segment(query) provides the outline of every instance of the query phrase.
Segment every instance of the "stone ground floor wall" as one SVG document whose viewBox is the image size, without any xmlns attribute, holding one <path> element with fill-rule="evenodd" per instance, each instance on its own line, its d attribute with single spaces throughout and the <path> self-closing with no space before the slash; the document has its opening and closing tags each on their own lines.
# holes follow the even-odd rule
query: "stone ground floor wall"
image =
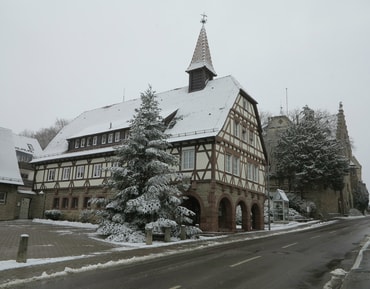
<svg viewBox="0 0 370 289">
<path fill-rule="evenodd" d="M 198 213 L 197 222 L 203 231 L 214 232 L 222 231 L 233 232 L 237 231 L 236 220 L 236 208 L 240 204 L 242 215 L 242 223 L 239 228 L 244 231 L 255 230 L 264 230 L 264 203 L 265 199 L 264 194 L 242 190 L 238 190 L 221 184 L 201 183 L 197 183 L 196 185 L 192 185 L 190 190 L 186 194 L 192 201 L 188 207 Z M 100 187 L 86 189 L 81 188 L 50 190 L 44 191 L 45 195 L 45 203 L 44 210 L 59 210 L 62 214 L 61 218 L 77 221 L 90 221 L 94 219 L 90 214 L 92 210 L 96 209 L 96 205 L 89 203 L 89 200 L 97 198 L 108 198 L 112 197 L 112 193 Z"/>
<path fill-rule="evenodd" d="M 194 199 L 198 202 L 200 209 L 200 228 L 204 231 L 211 231 L 215 232 L 220 231 L 225 231 L 234 232 L 237 230 L 236 217 L 236 209 L 240 204 L 242 215 L 242 222 L 240 229 L 245 231 L 256 230 L 264 230 L 264 205 L 265 197 L 263 193 L 251 192 L 226 186 L 222 184 L 198 183 L 194 189 L 194 185 L 186 195 Z"/>
</svg>

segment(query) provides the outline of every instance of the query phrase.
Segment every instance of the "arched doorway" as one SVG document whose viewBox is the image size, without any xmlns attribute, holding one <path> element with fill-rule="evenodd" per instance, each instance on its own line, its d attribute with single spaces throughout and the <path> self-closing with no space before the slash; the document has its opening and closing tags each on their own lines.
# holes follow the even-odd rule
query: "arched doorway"
<svg viewBox="0 0 370 289">
<path fill-rule="evenodd" d="M 248 217 L 247 208 L 244 202 L 240 201 L 236 207 L 235 214 L 236 212 L 236 229 L 239 230 L 247 231 L 249 230 L 248 227 Z"/>
<path fill-rule="evenodd" d="M 232 225 L 232 206 L 230 202 L 227 198 L 222 198 L 219 204 L 218 211 L 218 225 L 219 231 L 231 231 L 233 230 Z"/>
<path fill-rule="evenodd" d="M 201 209 L 201 207 L 198 201 L 195 197 L 191 196 L 186 196 L 186 197 L 181 205 L 192 211 L 196 214 L 191 218 L 193 221 L 192 225 L 200 225 Z"/>
<path fill-rule="evenodd" d="M 253 204 L 251 210 L 251 220 L 252 230 L 262 230 L 263 228 L 263 216 L 259 207 L 258 204 Z"/>
</svg>

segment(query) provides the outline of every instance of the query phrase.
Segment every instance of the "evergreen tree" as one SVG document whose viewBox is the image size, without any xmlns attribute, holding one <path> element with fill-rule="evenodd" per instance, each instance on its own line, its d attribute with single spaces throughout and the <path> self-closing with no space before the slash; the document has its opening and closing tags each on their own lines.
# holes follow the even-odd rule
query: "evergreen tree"
<svg viewBox="0 0 370 289">
<path fill-rule="evenodd" d="M 173 232 L 179 232 L 178 225 L 184 223 L 191 223 L 191 217 L 194 213 L 182 206 L 182 193 L 177 186 L 183 180 L 174 178 L 174 171 L 178 163 L 178 158 L 165 150 L 171 145 L 167 141 L 164 122 L 160 116 L 160 112 L 154 91 L 149 87 L 141 96 L 141 107 L 135 110 L 135 115 L 131 121 L 130 135 L 126 143 L 116 150 L 115 165 L 111 170 L 112 174 L 110 185 L 115 193 L 114 198 L 107 204 L 104 213 L 104 218 L 98 230 L 100 234 L 105 235 L 112 240 L 118 241 L 139 242 L 144 241 L 145 228 L 152 228 L 154 232 L 159 231 L 164 227 L 171 227 Z"/>
<path fill-rule="evenodd" d="M 343 189 L 343 180 L 344 176 L 348 171 L 348 162 L 341 153 L 342 149 L 340 144 L 332 134 L 329 123 L 326 119 L 315 115 L 314 111 L 306 106 L 290 127 L 283 134 L 277 145 L 275 154 L 277 165 L 277 176 L 282 179 L 288 179 L 290 190 L 304 190 L 305 188 L 330 187 L 337 191 Z"/>
</svg>

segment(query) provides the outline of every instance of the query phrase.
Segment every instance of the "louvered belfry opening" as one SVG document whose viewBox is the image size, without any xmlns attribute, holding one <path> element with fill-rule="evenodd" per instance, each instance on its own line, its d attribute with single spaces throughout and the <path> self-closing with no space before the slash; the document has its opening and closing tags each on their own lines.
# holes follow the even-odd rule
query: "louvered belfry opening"
<svg viewBox="0 0 370 289">
<path fill-rule="evenodd" d="M 204 18 L 201 22 L 203 23 L 196 45 L 191 62 L 186 72 L 189 73 L 189 92 L 201 90 L 206 86 L 208 81 L 213 79 L 213 77 L 217 75 L 213 67 L 207 36 L 204 24 L 205 24 Z"/>
</svg>

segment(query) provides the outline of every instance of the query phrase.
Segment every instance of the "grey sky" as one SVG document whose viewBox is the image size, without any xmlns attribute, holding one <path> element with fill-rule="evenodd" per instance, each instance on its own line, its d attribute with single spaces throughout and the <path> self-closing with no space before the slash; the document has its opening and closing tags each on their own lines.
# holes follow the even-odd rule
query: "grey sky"
<svg viewBox="0 0 370 289">
<path fill-rule="evenodd" d="M 354 153 L 362 164 L 364 181 L 370 180 L 370 156 L 367 152 L 369 136 L 367 135 L 370 86 L 370 0 L 238 0 L 220 1 L 175 0 L 102 1 L 86 0 L 40 1 L 0 0 L 0 93 L 1 97 L 0 114 L 0 126 L 12 129 L 16 134 L 24 129 L 35 130 L 52 125 L 56 118 L 72 119 L 84 111 L 122 101 L 123 93 L 127 99 L 139 97 L 140 92 L 144 91 L 149 83 L 159 92 L 187 85 L 188 76 L 185 71 L 190 62 L 201 26 L 200 16 L 204 11 L 208 16 L 206 28 L 214 66 L 218 76 L 233 75 L 244 87 L 247 92 L 259 102 L 259 110 L 279 114 L 281 104 L 286 111 L 285 88 L 288 88 L 288 110 L 302 107 L 306 104 L 315 109 L 321 109 L 336 113 L 342 100 L 349 133 L 354 142 Z"/>
</svg>

